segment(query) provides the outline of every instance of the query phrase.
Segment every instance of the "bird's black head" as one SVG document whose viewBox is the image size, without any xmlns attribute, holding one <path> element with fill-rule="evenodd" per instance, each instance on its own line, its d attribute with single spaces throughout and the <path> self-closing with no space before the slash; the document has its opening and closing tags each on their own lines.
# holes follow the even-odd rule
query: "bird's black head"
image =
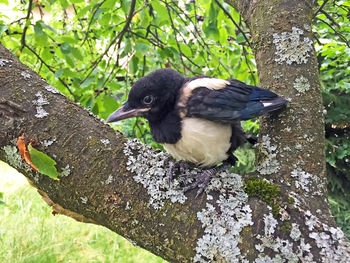
<svg viewBox="0 0 350 263">
<path fill-rule="evenodd" d="M 149 74 L 135 82 L 130 91 L 127 102 L 120 108 L 114 112 L 108 117 L 107 122 L 113 122 L 128 118 L 140 116 L 147 118 L 150 122 L 155 122 L 160 120 L 174 108 L 175 103 L 179 90 L 183 84 L 185 79 L 181 74 L 174 70 L 166 68 L 157 70 Z"/>
</svg>

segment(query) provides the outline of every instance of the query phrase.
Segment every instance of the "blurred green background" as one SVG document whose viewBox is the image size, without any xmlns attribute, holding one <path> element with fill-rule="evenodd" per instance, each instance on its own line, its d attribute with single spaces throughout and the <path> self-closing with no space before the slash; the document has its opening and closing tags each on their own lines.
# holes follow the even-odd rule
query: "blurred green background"
<svg viewBox="0 0 350 263">
<path fill-rule="evenodd" d="M 133 263 L 138 262 L 143 263 L 156 262 L 154 263 L 167 262 L 141 248 L 134 247 L 130 242 L 104 227 L 91 224 L 80 223 L 71 218 L 61 215 L 52 215 L 52 208 L 48 206 L 34 188 L 30 186 L 24 176 L 6 164 L 0 161 L 0 191 L 5 191 L 5 196 L 3 200 L 7 205 L 0 205 L 0 262 L 16 263 L 18 262 L 39 263 L 62 262 L 102 262 Z"/>
</svg>

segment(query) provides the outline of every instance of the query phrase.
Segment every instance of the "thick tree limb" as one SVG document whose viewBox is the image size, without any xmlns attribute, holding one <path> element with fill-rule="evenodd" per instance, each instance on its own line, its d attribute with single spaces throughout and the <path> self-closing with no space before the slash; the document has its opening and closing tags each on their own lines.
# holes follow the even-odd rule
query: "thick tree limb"
<svg viewBox="0 0 350 263">
<path fill-rule="evenodd" d="M 27 176 L 55 211 L 85 222 L 100 224 L 134 241 L 142 247 L 172 262 L 259 262 L 263 261 L 306 262 L 347 262 L 350 256 L 350 248 L 340 229 L 336 228 L 329 211 L 326 196 L 324 160 L 324 129 L 322 121 L 322 106 L 314 51 L 310 42 L 311 34 L 310 26 L 311 10 L 300 1 L 281 1 L 269 6 L 267 1 L 242 1 L 237 6 L 239 11 L 243 6 L 252 13 L 240 10 L 251 29 L 261 84 L 292 100 L 289 108 L 277 117 L 263 119 L 262 136 L 259 146 L 261 158 L 257 176 L 266 178 L 269 182 L 257 178 L 223 174 L 212 181 L 208 192 L 194 200 L 195 190 L 185 195 L 177 189 L 176 181 L 169 189 L 165 176 L 169 165 L 165 154 L 154 151 L 137 142 L 131 142 L 80 107 L 58 93 L 35 73 L 22 64 L 4 47 L 0 45 L 0 160 L 4 160 Z M 60 180 L 56 181 L 32 171 L 30 167 L 23 163 L 14 143 L 20 134 L 36 141 L 37 148 L 56 160 Z"/>
</svg>

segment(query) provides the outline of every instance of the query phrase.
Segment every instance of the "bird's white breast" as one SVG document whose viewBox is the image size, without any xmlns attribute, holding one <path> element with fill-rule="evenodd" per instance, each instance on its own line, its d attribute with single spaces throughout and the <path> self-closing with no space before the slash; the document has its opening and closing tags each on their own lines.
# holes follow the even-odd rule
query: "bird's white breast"
<svg viewBox="0 0 350 263">
<path fill-rule="evenodd" d="M 176 159 L 189 161 L 201 166 L 212 166 L 228 158 L 227 152 L 230 147 L 230 139 L 232 132 L 231 125 L 218 123 L 203 119 L 195 118 L 184 118 L 182 121 L 182 132 L 181 130 L 182 138 L 175 144 L 163 144 L 164 148 Z"/>
</svg>

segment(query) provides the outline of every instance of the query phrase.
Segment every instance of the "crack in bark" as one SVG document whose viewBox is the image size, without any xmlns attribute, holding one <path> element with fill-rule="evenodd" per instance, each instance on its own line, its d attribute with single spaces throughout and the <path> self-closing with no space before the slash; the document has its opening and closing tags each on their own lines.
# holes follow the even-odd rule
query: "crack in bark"
<svg viewBox="0 0 350 263">
<path fill-rule="evenodd" d="M 14 102 L 4 99 L 0 98 L 0 118 L 1 118 L 9 119 L 20 118 L 22 114 L 26 112 L 20 105 Z"/>
</svg>

